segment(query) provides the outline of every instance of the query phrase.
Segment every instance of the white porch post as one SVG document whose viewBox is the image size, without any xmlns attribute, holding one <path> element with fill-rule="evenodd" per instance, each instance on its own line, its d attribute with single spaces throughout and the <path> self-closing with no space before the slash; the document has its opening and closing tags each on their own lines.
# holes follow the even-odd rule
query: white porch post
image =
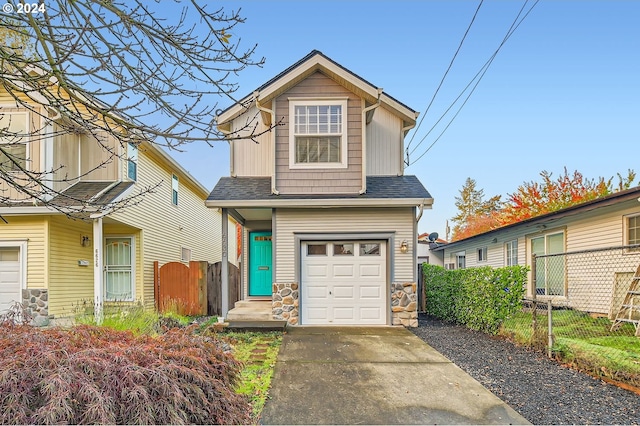
<svg viewBox="0 0 640 426">
<path fill-rule="evenodd" d="M 104 271 L 103 260 L 103 225 L 102 217 L 93 219 L 93 236 L 94 258 L 94 310 L 95 320 L 97 324 L 102 324 L 103 292 Z"/>
<path fill-rule="evenodd" d="M 222 309 L 221 315 L 226 317 L 229 310 L 229 287 L 228 264 L 228 229 L 229 225 L 228 216 L 228 212 L 226 208 L 222 208 L 222 248 L 221 271 L 221 311 Z"/>
</svg>

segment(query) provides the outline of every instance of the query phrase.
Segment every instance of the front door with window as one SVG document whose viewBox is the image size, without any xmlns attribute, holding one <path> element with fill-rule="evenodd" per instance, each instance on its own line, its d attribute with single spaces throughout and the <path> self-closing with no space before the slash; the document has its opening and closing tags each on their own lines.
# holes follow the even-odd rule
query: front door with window
<svg viewBox="0 0 640 426">
<path fill-rule="evenodd" d="M 248 296 L 272 296 L 272 235 L 271 231 L 265 231 L 263 232 L 251 232 L 249 235 L 249 287 Z"/>
<path fill-rule="evenodd" d="M 130 237 L 119 237 L 117 238 L 106 238 L 105 243 L 105 301 L 129 301 L 133 300 L 133 239 Z"/>
</svg>

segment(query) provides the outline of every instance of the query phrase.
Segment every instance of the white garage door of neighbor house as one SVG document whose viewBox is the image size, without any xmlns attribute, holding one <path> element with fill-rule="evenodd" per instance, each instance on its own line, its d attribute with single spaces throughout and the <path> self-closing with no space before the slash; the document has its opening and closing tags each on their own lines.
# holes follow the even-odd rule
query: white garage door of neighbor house
<svg viewBox="0 0 640 426">
<path fill-rule="evenodd" d="M 345 242 L 304 242 L 301 246 L 301 325 L 383 325 L 387 323 L 386 244 L 382 241 L 347 241 Z"/>
<path fill-rule="evenodd" d="M 19 257 L 20 253 L 20 249 L 16 247 L 0 247 L 0 314 L 5 312 L 11 307 L 12 303 L 21 299 L 20 266 Z"/>
</svg>

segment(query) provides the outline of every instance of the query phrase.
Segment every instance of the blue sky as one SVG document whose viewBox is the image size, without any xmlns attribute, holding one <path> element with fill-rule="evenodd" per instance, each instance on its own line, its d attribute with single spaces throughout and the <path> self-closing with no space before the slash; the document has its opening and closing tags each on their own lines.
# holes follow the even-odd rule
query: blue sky
<svg viewBox="0 0 640 426">
<path fill-rule="evenodd" d="M 408 167 L 405 173 L 417 175 L 435 199 L 433 209 L 425 211 L 419 225 L 419 232 L 437 232 L 444 238 L 446 220 L 456 214 L 455 199 L 467 177 L 472 177 L 487 196 L 502 194 L 503 199 L 525 181 L 537 180 L 542 169 L 558 174 L 578 170 L 588 177 L 610 177 L 630 169 L 640 170 L 640 1 L 559 1 L 541 0 L 502 48 L 480 84 L 446 132 L 421 159 Z M 240 85 L 239 97 L 248 94 L 315 48 L 423 115 L 480 1 L 231 1 L 218 3 L 227 9 L 240 9 L 247 22 L 236 27 L 233 38 L 241 37 L 241 46 L 257 45 L 256 57 L 266 57 L 265 67 L 246 70 L 234 80 Z M 498 47 L 525 1 L 485 1 L 450 72 L 414 138 L 412 148 L 422 139 Z M 196 144 L 186 147 L 186 152 L 171 154 L 205 186 L 211 189 L 220 177 L 229 175 L 228 147 L 223 142 L 211 148 Z M 444 126 L 440 125 L 417 147 L 411 158 L 416 158 L 437 138 Z M 220 107 L 229 107 L 227 100 L 221 100 Z"/>
</svg>

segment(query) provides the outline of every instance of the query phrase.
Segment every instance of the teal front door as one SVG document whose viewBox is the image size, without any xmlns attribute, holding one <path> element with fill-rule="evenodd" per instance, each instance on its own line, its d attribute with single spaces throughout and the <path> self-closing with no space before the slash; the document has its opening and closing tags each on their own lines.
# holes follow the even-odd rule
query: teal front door
<svg viewBox="0 0 640 426">
<path fill-rule="evenodd" d="M 263 232 L 251 232 L 249 235 L 249 296 L 272 296 L 272 234 L 270 230 Z"/>
</svg>

